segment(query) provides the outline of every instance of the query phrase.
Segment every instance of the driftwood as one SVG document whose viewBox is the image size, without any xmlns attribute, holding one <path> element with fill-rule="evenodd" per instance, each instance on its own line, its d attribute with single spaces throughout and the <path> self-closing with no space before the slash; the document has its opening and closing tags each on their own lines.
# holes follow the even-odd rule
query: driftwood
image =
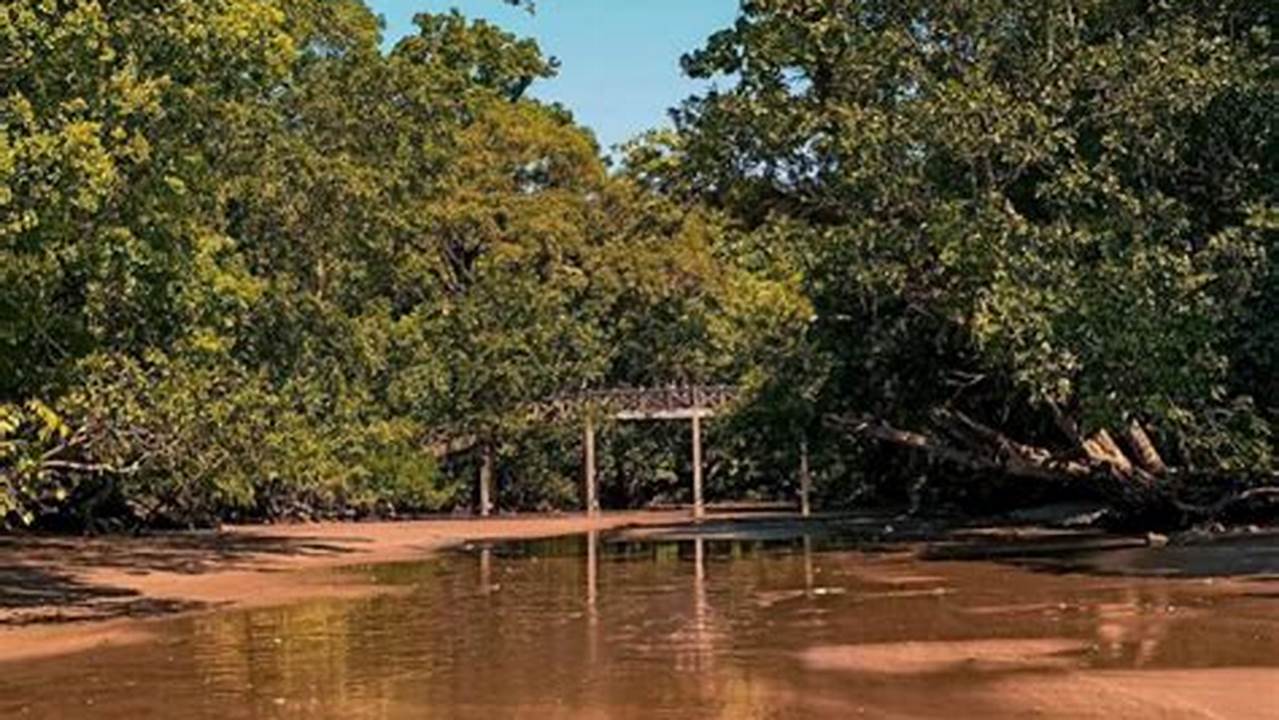
<svg viewBox="0 0 1279 720">
<path fill-rule="evenodd" d="M 1198 504 L 1188 503 L 1178 500 L 1174 500 L 1174 505 L 1188 517 L 1198 520 L 1208 520 L 1216 518 L 1235 506 L 1256 498 L 1271 497 L 1279 497 L 1279 486 L 1260 486 L 1229 494 L 1213 503 L 1207 504 Z M 1272 481 L 1279 482 L 1279 477 L 1271 477 Z"/>
<path fill-rule="evenodd" d="M 921 451 L 937 460 L 948 462 L 975 471 L 994 472 L 1037 480 L 1069 480 L 1086 478 L 1094 471 L 1087 464 L 1055 456 L 1051 452 L 1015 442 L 1000 433 L 958 413 L 939 411 L 933 418 L 948 428 L 948 435 L 966 434 L 970 436 L 965 448 L 960 448 L 931 435 L 900 429 L 871 416 L 853 417 L 832 417 L 827 419 L 828 426 L 852 435 L 867 437 Z"/>
<path fill-rule="evenodd" d="M 934 433 L 901 429 L 871 415 L 827 417 L 827 426 L 853 436 L 868 438 L 918 451 L 937 461 L 973 471 L 1030 480 L 1082 484 L 1113 507 L 1121 517 L 1144 523 L 1181 525 L 1213 519 L 1241 503 L 1261 497 L 1279 497 L 1279 486 L 1255 487 L 1236 492 L 1208 504 L 1192 504 L 1179 499 L 1177 490 L 1186 475 L 1168 468 L 1144 427 L 1134 419 L 1123 432 L 1123 446 L 1104 428 L 1085 438 L 1065 415 L 1056 411 L 1057 424 L 1072 446 L 1062 452 L 1020 442 L 953 409 L 938 408 L 929 414 Z"/>
<path fill-rule="evenodd" d="M 1137 467 L 1118 445 L 1108 431 L 1103 428 L 1084 441 L 1083 448 L 1087 456 L 1095 462 L 1109 465 L 1116 472 L 1124 477 L 1131 477 L 1138 473 Z"/>
<path fill-rule="evenodd" d="M 1138 466 L 1155 477 L 1167 475 L 1168 469 L 1157 449 L 1142 425 L 1134 418 L 1126 429 L 1125 439 Z"/>
</svg>

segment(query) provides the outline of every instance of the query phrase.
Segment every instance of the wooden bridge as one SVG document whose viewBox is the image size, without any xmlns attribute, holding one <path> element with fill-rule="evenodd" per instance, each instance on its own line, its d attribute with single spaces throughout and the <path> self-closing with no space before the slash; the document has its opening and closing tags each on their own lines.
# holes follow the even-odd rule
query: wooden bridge
<svg viewBox="0 0 1279 720">
<path fill-rule="evenodd" d="M 625 422 L 650 421 L 690 421 L 692 439 L 693 515 L 699 519 L 705 516 L 703 484 L 702 421 L 725 412 L 739 398 L 739 388 L 726 385 L 683 385 L 645 388 L 623 388 L 589 391 L 562 395 L 535 408 L 536 415 L 550 419 L 581 418 L 583 423 L 584 505 L 589 515 L 600 512 L 596 456 L 596 423 L 604 419 Z M 488 516 L 494 508 L 494 461 L 492 448 L 484 444 L 479 474 L 480 515 Z M 801 450 L 801 510 L 806 517 L 809 513 L 810 476 L 805 445 Z"/>
<path fill-rule="evenodd" d="M 716 412 L 734 402 L 738 394 L 737 388 L 730 386 L 685 386 L 678 387 L 635 389 L 617 389 L 585 393 L 579 401 L 588 408 L 585 416 L 583 441 L 584 453 L 584 471 L 585 503 L 588 514 L 596 514 L 600 511 L 595 446 L 595 419 L 591 412 L 591 408 L 601 408 L 615 421 L 691 420 L 694 517 L 699 519 L 705 516 L 703 485 L 702 437 L 701 426 L 702 420 L 714 416 Z"/>
</svg>

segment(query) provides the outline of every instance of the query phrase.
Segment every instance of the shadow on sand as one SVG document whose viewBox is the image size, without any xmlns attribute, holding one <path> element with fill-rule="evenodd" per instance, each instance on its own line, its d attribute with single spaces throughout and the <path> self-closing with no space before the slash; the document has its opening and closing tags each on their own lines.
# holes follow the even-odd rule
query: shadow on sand
<svg viewBox="0 0 1279 720">
<path fill-rule="evenodd" d="M 106 571 L 138 576 L 156 573 L 199 575 L 217 571 L 250 570 L 271 573 L 271 559 L 285 557 L 346 555 L 357 551 L 351 545 L 368 541 L 356 537 L 337 544 L 316 538 L 226 534 L 209 532 L 122 538 L 77 538 L 46 536 L 0 537 L 0 627 L 135 617 L 151 617 L 199 609 L 206 604 L 147 597 L 135 590 L 87 579 L 91 572 Z"/>
</svg>

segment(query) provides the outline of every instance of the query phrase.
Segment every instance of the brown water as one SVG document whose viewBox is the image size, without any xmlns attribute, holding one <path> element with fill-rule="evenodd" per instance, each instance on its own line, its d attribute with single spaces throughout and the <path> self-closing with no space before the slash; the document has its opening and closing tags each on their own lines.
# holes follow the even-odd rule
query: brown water
<svg viewBox="0 0 1279 720">
<path fill-rule="evenodd" d="M 597 536 L 476 548 L 415 564 L 362 568 L 352 573 L 394 587 L 395 592 L 368 598 L 200 616 L 162 623 L 155 641 L 0 667 L 0 717 L 31 718 L 849 718 L 1279 718 L 1279 587 L 1259 577 L 1231 582 L 1066 574 L 979 562 L 922 562 L 905 553 L 863 553 L 815 537 L 756 539 L 629 540 Z"/>
</svg>

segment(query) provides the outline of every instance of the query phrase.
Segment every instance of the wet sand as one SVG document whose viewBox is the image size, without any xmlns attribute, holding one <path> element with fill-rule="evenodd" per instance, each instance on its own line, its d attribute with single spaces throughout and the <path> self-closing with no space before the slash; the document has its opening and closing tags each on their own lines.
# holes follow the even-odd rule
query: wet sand
<svg viewBox="0 0 1279 720">
<path fill-rule="evenodd" d="M 341 523 L 229 527 L 220 532 L 159 534 L 140 537 L 83 538 L 51 536 L 0 537 L 0 661 L 61 654 L 103 645 L 125 643 L 148 637 L 148 621 L 196 612 L 282 605 L 317 598 L 348 598 L 387 590 L 327 571 L 345 567 L 419 560 L 447 547 L 475 541 L 529 539 L 622 528 L 678 523 L 689 519 L 685 511 L 607 513 L 593 519 L 580 515 L 447 519 L 399 522 Z"/>
</svg>

